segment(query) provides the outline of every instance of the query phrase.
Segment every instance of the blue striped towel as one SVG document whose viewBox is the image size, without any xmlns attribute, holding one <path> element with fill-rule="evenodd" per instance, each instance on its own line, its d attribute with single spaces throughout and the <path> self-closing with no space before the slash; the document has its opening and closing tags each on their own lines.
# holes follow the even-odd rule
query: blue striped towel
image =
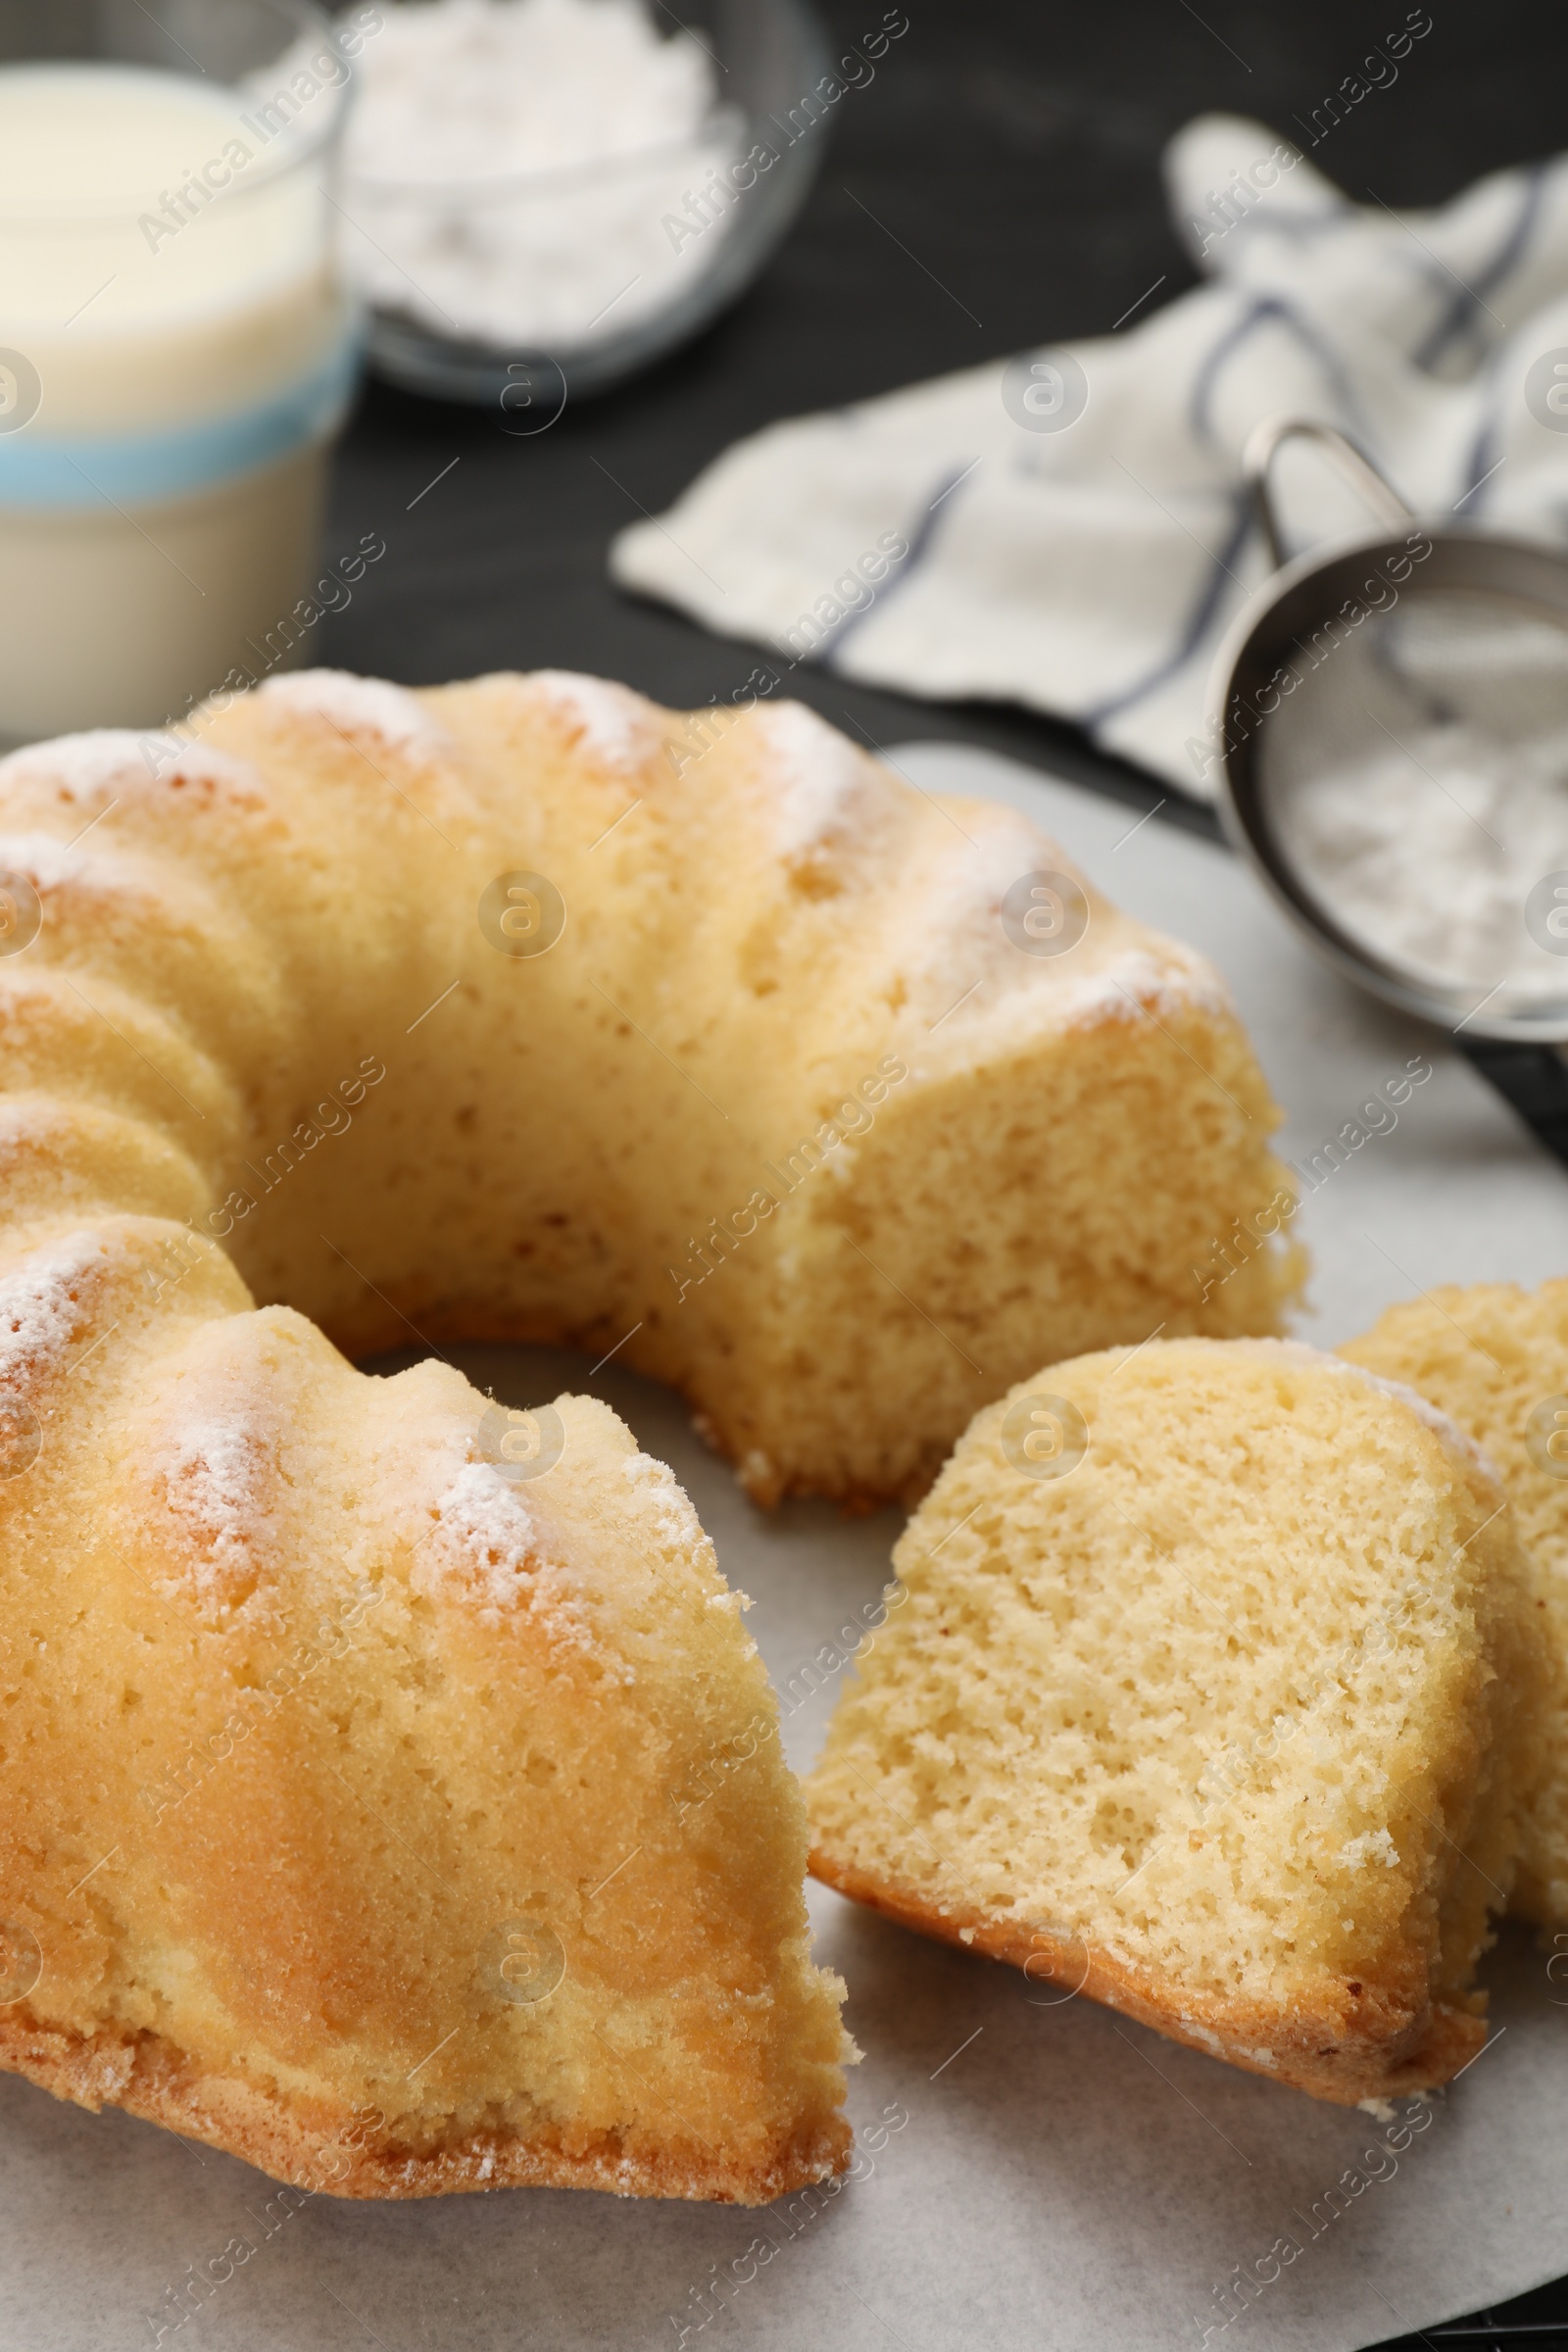
<svg viewBox="0 0 1568 2352">
<path fill-rule="evenodd" d="M 680 607 L 719 633 L 770 646 L 780 681 L 802 661 L 919 695 L 1012 700 L 1082 723 L 1100 744 L 1204 798 L 1209 668 L 1223 630 L 1270 566 L 1240 480 L 1239 452 L 1254 422 L 1287 412 L 1348 429 L 1424 518 L 1568 541 L 1568 158 L 1492 175 L 1441 210 L 1415 214 L 1349 202 L 1300 152 L 1256 123 L 1215 115 L 1187 126 L 1164 157 L 1172 213 L 1208 282 L 1103 338 L 990 364 L 846 409 L 772 425 L 722 454 L 661 520 L 633 524 L 614 541 L 610 564 L 616 583 Z M 1305 446 L 1282 454 L 1281 490 L 1294 545 L 1364 531 L 1369 517 Z"/>
</svg>

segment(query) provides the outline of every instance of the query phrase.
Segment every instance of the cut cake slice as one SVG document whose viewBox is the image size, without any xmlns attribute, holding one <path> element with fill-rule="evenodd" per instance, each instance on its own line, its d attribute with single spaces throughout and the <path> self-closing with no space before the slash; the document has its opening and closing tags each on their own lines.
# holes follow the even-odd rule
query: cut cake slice
<svg viewBox="0 0 1568 2352">
<path fill-rule="evenodd" d="M 1288 1343 L 1179 1340 L 1059 1363 L 978 1415 L 896 1549 L 897 1606 L 842 1697 L 808 1793 L 816 1876 L 910 1925 L 1082 1990 L 1196 2047 L 1342 2104 L 1442 2082 L 1481 2046 L 1486 2032 L 1472 1972 L 1513 1867 L 1515 1788 L 1528 1772 L 1536 1662 L 1520 1559 L 1495 1479 L 1473 1446 L 1420 1399 Z"/>
<path fill-rule="evenodd" d="M 1502 1477 L 1533 1582 L 1535 1606 L 1544 1638 L 1547 1686 L 1543 1711 L 1543 1770 L 1522 1814 L 1519 1874 L 1511 1907 L 1544 1926 L 1568 1923 L 1568 1280 L 1558 1279 L 1532 1294 L 1514 1285 L 1448 1286 L 1388 1310 L 1367 1334 L 1341 1350 L 1349 1360 L 1407 1384 L 1454 1419 L 1483 1446 Z"/>
</svg>

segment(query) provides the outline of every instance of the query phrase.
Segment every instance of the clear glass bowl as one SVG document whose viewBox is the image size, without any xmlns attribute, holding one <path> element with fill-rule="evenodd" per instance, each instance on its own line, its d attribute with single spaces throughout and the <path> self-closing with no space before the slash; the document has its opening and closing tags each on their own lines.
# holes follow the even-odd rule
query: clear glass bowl
<svg viewBox="0 0 1568 2352">
<path fill-rule="evenodd" d="M 509 344 L 434 325 L 428 315 L 439 299 L 395 301 L 382 287 L 370 310 L 368 350 L 371 364 L 386 379 L 426 395 L 477 404 L 499 403 L 524 431 L 551 422 L 567 398 L 602 392 L 637 373 L 696 334 L 746 289 L 777 247 L 807 197 L 821 160 L 832 111 L 815 94 L 830 70 L 831 52 L 808 0 L 708 0 L 679 22 L 715 59 L 720 101 L 695 140 L 521 177 L 347 182 L 343 202 L 352 223 L 344 235 L 351 272 L 357 240 L 402 205 L 437 210 L 455 237 L 483 237 L 501 208 L 520 222 L 525 242 L 547 246 L 559 231 L 564 243 L 594 207 L 640 206 L 656 220 L 668 211 L 671 186 L 690 187 L 680 163 L 708 166 L 718 151 L 740 160 L 761 146 L 777 159 L 760 171 L 742 169 L 723 216 L 693 238 L 656 302 L 612 299 L 592 331 L 520 337 Z M 400 269 L 395 245 L 375 248 L 392 270 Z"/>
</svg>

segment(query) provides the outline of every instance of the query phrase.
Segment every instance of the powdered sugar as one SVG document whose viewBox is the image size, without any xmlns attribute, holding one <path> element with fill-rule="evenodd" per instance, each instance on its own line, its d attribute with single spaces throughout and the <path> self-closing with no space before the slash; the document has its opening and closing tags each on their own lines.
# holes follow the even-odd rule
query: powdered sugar
<svg viewBox="0 0 1568 2352">
<path fill-rule="evenodd" d="M 38 1248 L 0 1277 L 0 1389 L 21 1395 L 61 1373 L 89 1342 L 102 1292 L 113 1275 L 123 1269 L 107 1236 L 89 1227 Z"/>
<path fill-rule="evenodd" d="M 1197 1005 L 1217 1018 L 1234 1019 L 1234 1004 L 1221 975 L 1202 957 L 1174 940 L 1135 929 L 1109 907 L 1091 906 L 1078 941 L 1055 955 L 1030 954 L 1003 916 L 1009 894 L 1030 876 L 1062 875 L 1074 880 L 1074 868 L 1063 850 L 1020 812 L 999 805 L 967 805 L 917 888 L 899 897 L 899 934 L 917 944 L 902 957 L 925 1029 L 972 1051 L 976 1031 L 983 1031 L 989 1050 L 1038 1033 L 1043 1027 L 1083 1028 L 1149 1018 L 1175 1022 Z"/>
<path fill-rule="evenodd" d="M 1065 855 L 1021 814 L 1001 805 L 973 805 L 963 809 L 960 823 L 946 827 L 919 880 L 897 896 L 895 932 L 890 942 L 919 998 L 916 1007 L 927 1026 L 951 1013 L 957 1000 L 972 990 L 978 1002 L 969 1017 L 997 1007 L 996 980 L 1002 979 L 1007 997 L 1036 996 L 1047 976 L 1060 980 L 1059 958 L 1037 958 L 1021 953 L 1008 938 L 1001 918 L 1005 896 L 1026 874 L 1066 868 Z"/>
<path fill-rule="evenodd" d="M 757 706 L 749 715 L 748 732 L 761 739 L 764 794 L 773 810 L 773 843 L 777 854 L 789 866 L 803 864 L 830 842 L 847 842 L 862 829 L 874 808 L 890 799 L 889 775 L 807 706 L 797 702 Z"/>
<path fill-rule="evenodd" d="M 411 692 L 390 682 L 320 667 L 270 678 L 257 690 L 263 698 L 296 715 L 323 719 L 330 728 L 353 739 L 370 738 L 395 751 L 430 754 L 452 747 L 448 732 Z"/>
<path fill-rule="evenodd" d="M 262 779 L 253 765 L 167 730 L 139 735 L 130 730 L 105 729 L 65 736 L 23 748 L 0 761 L 0 795 L 10 784 L 54 786 L 64 801 L 97 811 L 117 800 L 148 800 L 191 782 L 224 790 L 230 799 L 252 808 L 262 803 Z"/>
<path fill-rule="evenodd" d="M 1224 984 L 1202 960 L 1170 949 L 1169 959 L 1143 948 L 1126 948 L 1086 973 L 1070 972 L 1061 961 L 1043 965 L 1053 977 L 1043 982 L 1039 963 L 1018 975 L 991 973 L 963 1000 L 961 979 L 949 972 L 944 983 L 950 994 L 950 1006 L 940 1006 L 934 1023 L 927 1009 L 940 994 L 927 979 L 917 1010 L 936 1033 L 918 1055 L 911 1055 L 911 1076 L 923 1081 L 935 1065 L 927 1056 L 956 1052 L 969 1058 L 1022 1048 L 1048 1030 L 1085 1031 L 1114 1023 L 1130 1027 L 1145 1019 L 1164 1026 L 1178 1023 L 1197 1006 L 1221 1017 L 1235 1017 Z"/>
<path fill-rule="evenodd" d="M 652 1518 L 660 1540 L 667 1550 L 684 1558 L 702 1557 L 708 1566 L 716 1564 L 711 1544 L 702 1529 L 694 1508 L 668 1465 L 640 1452 L 622 1459 L 621 1475 L 636 1493 L 639 1502 Z"/>
<path fill-rule="evenodd" d="M 541 706 L 563 723 L 568 743 L 602 766 L 623 772 L 638 772 L 663 744 L 663 731 L 655 706 L 629 688 L 588 674 L 558 670 L 540 670 L 515 679 L 518 695 Z"/>
<path fill-rule="evenodd" d="M 428 0 L 386 9 L 381 30 L 363 50 L 363 94 L 348 122 L 346 250 L 352 268 L 369 297 L 446 336 L 457 332 L 514 351 L 570 349 L 618 335 L 663 308 L 709 267 L 723 241 L 735 190 L 714 177 L 734 157 L 741 121 L 716 113 L 716 74 L 706 44 L 658 21 L 642 0 Z"/>
<path fill-rule="evenodd" d="M 0 836 L 0 870 L 24 874 L 41 894 L 61 887 L 83 876 L 91 867 L 90 854 L 77 851 L 50 835 L 32 832 Z"/>
<path fill-rule="evenodd" d="M 1366 1867 L 1369 1861 L 1375 1860 L 1386 1867 L 1393 1868 L 1398 1865 L 1400 1858 L 1386 1826 L 1349 1839 L 1341 1850 L 1341 1859 L 1348 1868 L 1357 1870 Z"/>
<path fill-rule="evenodd" d="M 73 796 L 90 794 L 122 778 L 129 771 L 138 771 L 145 778 L 149 771 L 141 750 L 142 738 L 132 731 L 104 729 L 68 735 L 24 747 L 0 761 L 0 786 L 16 778 L 40 779 L 63 784 Z M 151 740 L 162 747 L 174 739 L 161 735 Z"/>
<path fill-rule="evenodd" d="M 1568 732 L 1563 716 L 1568 686 L 1568 632 L 1548 610 L 1495 595 L 1447 589 L 1397 601 L 1372 619 L 1343 663 L 1316 653 L 1270 730 L 1261 772 L 1276 839 L 1320 906 L 1364 949 L 1399 969 L 1490 999 L 1493 1012 L 1555 1004 L 1564 995 L 1560 901 L 1548 886 L 1538 910 L 1533 897 L 1568 867 Z"/>
<path fill-rule="evenodd" d="M 272 1526 L 272 1496 L 276 1483 L 275 1434 L 244 1410 L 222 1418 L 201 1408 L 168 1430 L 148 1464 L 181 1544 L 182 1563 L 201 1599 L 234 1602 L 253 1587 L 263 1559 L 263 1547 Z"/>
<path fill-rule="evenodd" d="M 584 1606 L 562 1565 L 550 1558 L 536 1520 L 514 1485 L 489 1462 L 466 1460 L 458 1469 L 436 1501 L 437 1525 L 416 1553 L 412 1579 L 416 1590 L 433 1597 L 443 1592 L 460 1597 L 490 1622 L 531 1615 L 555 1638 L 586 1651 L 593 1644 Z"/>
<path fill-rule="evenodd" d="M 537 1534 L 532 1517 L 513 1487 L 492 1464 L 469 1461 L 461 1468 L 436 1504 L 440 1532 L 423 1548 L 423 1556 L 433 1555 L 445 1576 L 462 1584 L 470 1597 L 489 1609 L 510 1610 L 525 1594 L 527 1578 L 538 1563 L 533 1551 Z"/>
<path fill-rule="evenodd" d="M 1143 948 L 1127 948 L 1096 971 L 1070 978 L 1053 1009 L 1054 1017 L 1069 1028 L 1098 1025 L 1108 1019 L 1132 1021 L 1144 1016 L 1172 1021 L 1197 1003 L 1210 1012 L 1228 1015 L 1234 1010 L 1225 985 L 1213 968 L 1172 946 L 1159 956 Z"/>
</svg>

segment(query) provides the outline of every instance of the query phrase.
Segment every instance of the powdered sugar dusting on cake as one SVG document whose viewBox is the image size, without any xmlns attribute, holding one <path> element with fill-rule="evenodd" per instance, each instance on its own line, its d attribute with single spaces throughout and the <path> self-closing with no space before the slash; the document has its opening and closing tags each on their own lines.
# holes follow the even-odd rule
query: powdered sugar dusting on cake
<svg viewBox="0 0 1568 2352">
<path fill-rule="evenodd" d="M 1020 813 L 1003 806 L 979 806 L 962 810 L 963 830 L 943 841 L 917 885 L 897 897 L 897 931 L 888 944 L 907 980 L 912 1012 L 932 1044 L 920 1044 L 921 1058 L 1017 1047 L 1047 1028 L 1087 1028 L 1149 1018 L 1169 1022 L 1199 1002 L 1217 1013 L 1232 1010 L 1222 979 L 1204 960 L 1173 942 L 1144 934 L 1118 947 L 1096 926 L 1122 923 L 1109 909 L 1093 910 L 1079 943 L 1056 956 L 1031 956 L 1017 945 L 1003 917 L 1007 894 L 1031 874 L 1074 872 L 1063 851 Z"/>
<path fill-rule="evenodd" d="M 76 934 L 99 940 L 108 924 L 121 930 L 129 920 L 158 929 L 172 917 L 205 925 L 211 937 L 236 941 L 249 926 L 188 870 L 101 846 L 107 827 L 79 846 L 45 832 L 0 833 L 0 872 L 16 872 L 31 881 L 41 901 L 45 936 L 56 917 L 68 917 Z"/>
<path fill-rule="evenodd" d="M 717 1567 L 712 1545 L 701 1527 L 695 1509 L 667 1464 L 640 1452 L 622 1459 L 621 1475 L 636 1493 L 640 1504 L 652 1519 L 660 1540 L 666 1548 L 687 1558 L 699 1555 L 707 1565 Z"/>
<path fill-rule="evenodd" d="M 90 1341 L 102 1291 L 119 1264 L 108 1236 L 88 1227 L 37 1249 L 0 1277 L 0 1389 L 25 1396 L 31 1389 L 62 1372 Z"/>
<path fill-rule="evenodd" d="M 943 1015 L 951 1016 L 956 1001 L 972 991 L 977 1001 L 969 1017 L 997 1005 L 995 982 L 1000 977 L 1010 995 L 1026 983 L 1038 985 L 1042 961 L 1022 955 L 1007 939 L 1001 919 L 1004 896 L 1023 875 L 1066 866 L 1064 855 L 1021 814 L 1000 804 L 965 808 L 961 825 L 943 829 L 926 871 L 907 889 L 897 894 L 892 911 L 897 927 L 890 943 L 919 999 L 916 1008 L 927 1027 Z"/>
<path fill-rule="evenodd" d="M 1003 915 L 1009 893 L 1030 876 L 1058 873 L 1077 879 L 1066 853 L 1023 814 L 1003 804 L 965 804 L 950 835 L 939 843 L 917 886 L 898 896 L 898 934 L 890 943 L 909 980 L 914 1012 L 930 1033 L 971 1052 L 978 1031 L 991 1049 L 1038 1033 L 1042 1027 L 1088 1028 L 1110 1021 L 1174 1020 L 1196 1004 L 1220 1017 L 1234 1017 L 1234 1006 L 1223 979 L 1207 960 L 1174 940 L 1141 931 L 1134 936 L 1114 909 L 1093 906 L 1078 943 L 1056 956 L 1033 956 L 1018 945 Z"/>
<path fill-rule="evenodd" d="M 1341 1849 L 1341 1860 L 1346 1867 L 1357 1870 L 1365 1868 L 1373 1860 L 1389 1868 L 1397 1867 L 1401 1858 L 1386 1826 L 1349 1839 Z"/>
<path fill-rule="evenodd" d="M 96 835 L 89 847 L 77 847 L 49 833 L 0 834 L 0 871 L 18 872 L 30 880 L 45 901 L 54 892 L 74 889 L 123 902 L 135 897 L 168 906 L 172 894 L 167 873 L 153 875 L 128 860 L 98 849 Z M 193 886 L 187 878 L 180 877 L 180 896 L 188 900 Z"/>
<path fill-rule="evenodd" d="M 190 782 L 222 789 L 229 801 L 250 808 L 263 805 L 265 797 L 259 772 L 248 762 L 166 729 L 139 734 L 129 730 L 105 729 L 65 736 L 21 749 L 0 761 L 0 795 L 8 785 L 53 787 L 63 801 L 97 814 L 117 801 L 150 803 Z"/>
<path fill-rule="evenodd" d="M 102 729 L 69 735 L 24 747 L 0 761 L 0 786 L 14 779 L 40 780 L 62 783 L 74 794 L 89 794 L 132 771 L 150 772 L 142 754 L 142 738 L 131 730 Z M 160 734 L 148 740 L 160 747 L 174 740 Z"/>
<path fill-rule="evenodd" d="M 654 706 L 630 688 L 584 673 L 548 669 L 529 673 L 515 680 L 518 692 L 527 700 L 542 706 L 561 723 L 572 747 L 603 767 L 623 773 L 640 771 L 664 742 L 664 727 Z"/>
<path fill-rule="evenodd" d="M 435 1558 L 446 1577 L 458 1579 L 482 1605 L 495 1610 L 510 1609 L 526 1593 L 527 1580 L 538 1563 L 533 1552 L 536 1535 L 533 1518 L 511 1485 L 492 1464 L 466 1461 L 443 1493 L 436 1505 L 439 1531 L 421 1550 Z"/>
<path fill-rule="evenodd" d="M 155 1445 L 148 1466 L 177 1541 L 177 1569 L 201 1600 L 232 1604 L 244 1598 L 257 1584 L 273 1531 L 273 1498 L 278 1479 L 275 1431 L 243 1408 L 227 1416 L 203 1408 L 172 1424 Z"/>
<path fill-rule="evenodd" d="M 1144 1015 L 1162 1020 L 1175 1019 L 1196 1002 L 1213 1013 L 1230 1014 L 1234 1008 L 1224 982 L 1211 966 L 1171 943 L 1164 954 L 1157 956 L 1145 948 L 1127 948 L 1097 970 L 1070 978 L 1054 1011 L 1066 1027 L 1098 1025 L 1106 1019 L 1135 1020 Z"/>
<path fill-rule="evenodd" d="M 753 738 L 761 738 L 763 795 L 772 812 L 774 849 L 787 864 L 800 864 L 832 842 L 847 843 L 861 831 L 888 790 L 888 778 L 862 752 L 803 703 L 755 706 L 745 723 Z"/>
<path fill-rule="evenodd" d="M 593 1645 L 584 1606 L 561 1564 L 550 1559 L 534 1516 L 514 1485 L 489 1462 L 466 1460 L 437 1498 L 435 1531 L 418 1545 L 411 1574 L 415 1589 L 432 1597 L 443 1592 L 461 1597 L 491 1622 L 532 1615 L 551 1636 L 585 1651 Z"/>
<path fill-rule="evenodd" d="M 43 894 L 82 877 L 91 867 L 90 854 L 76 850 L 53 836 L 35 832 L 0 835 L 0 870 L 23 874 Z"/>
<path fill-rule="evenodd" d="M 387 681 L 366 678 L 340 670 L 319 667 L 268 679 L 258 691 L 269 703 L 301 716 L 321 718 L 331 729 L 352 739 L 372 738 L 392 750 L 431 754 L 451 748 L 452 738 L 431 712 L 408 690 Z"/>
</svg>

